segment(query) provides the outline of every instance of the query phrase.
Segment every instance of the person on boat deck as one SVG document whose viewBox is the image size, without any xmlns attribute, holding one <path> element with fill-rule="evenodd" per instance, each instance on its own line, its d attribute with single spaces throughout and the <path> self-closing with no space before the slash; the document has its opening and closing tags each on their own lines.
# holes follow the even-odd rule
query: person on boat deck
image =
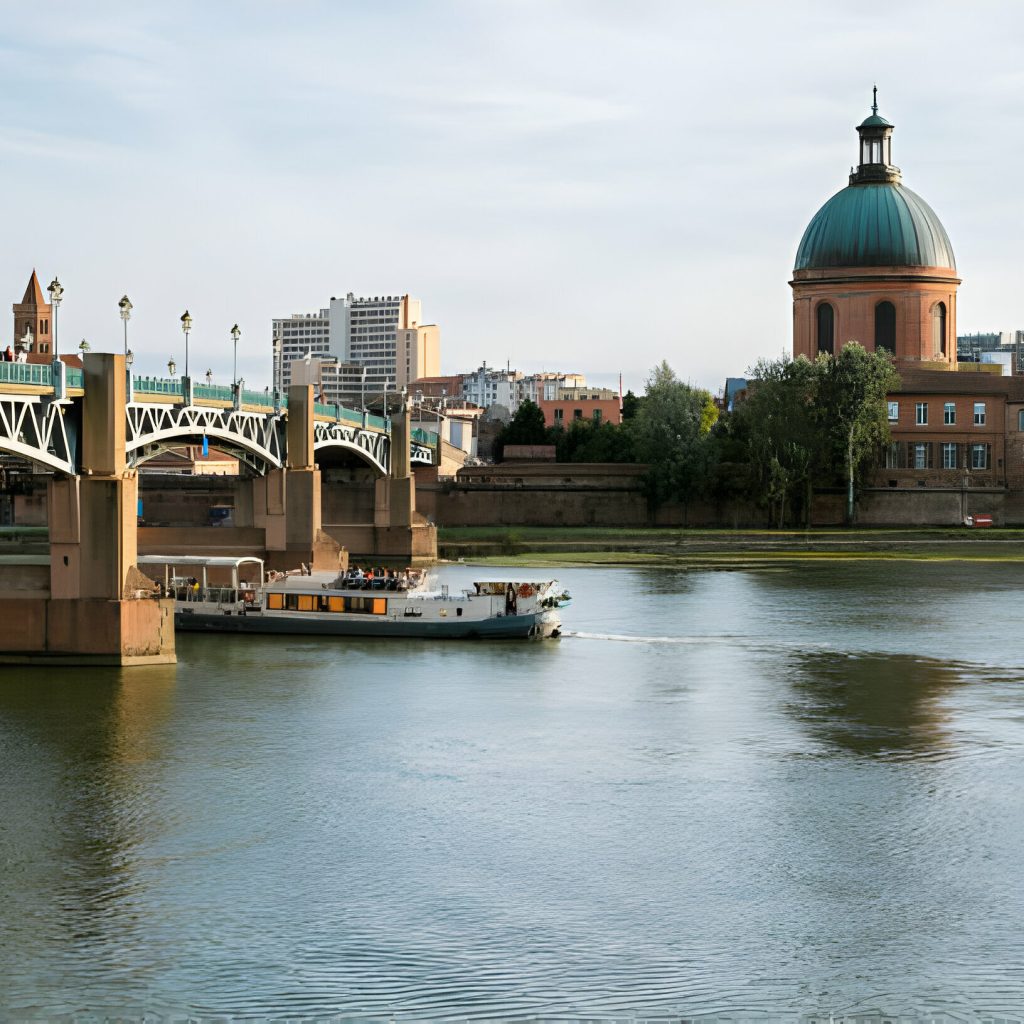
<svg viewBox="0 0 1024 1024">
<path fill-rule="evenodd" d="M 363 579 L 364 574 L 360 566 L 356 564 L 354 571 L 352 575 L 354 579 L 359 580 Z"/>
</svg>

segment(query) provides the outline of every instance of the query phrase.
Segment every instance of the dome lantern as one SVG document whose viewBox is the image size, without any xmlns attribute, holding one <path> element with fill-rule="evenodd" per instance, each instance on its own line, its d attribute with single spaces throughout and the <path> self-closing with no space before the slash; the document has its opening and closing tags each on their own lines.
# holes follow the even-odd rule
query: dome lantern
<svg viewBox="0 0 1024 1024">
<path fill-rule="evenodd" d="M 872 114 L 856 128 L 860 137 L 860 163 L 858 169 L 850 175 L 850 185 L 882 182 L 899 183 L 901 179 L 900 169 L 892 164 L 891 151 L 891 139 L 894 126 L 878 114 L 877 93 L 877 85 L 873 89 Z"/>
</svg>

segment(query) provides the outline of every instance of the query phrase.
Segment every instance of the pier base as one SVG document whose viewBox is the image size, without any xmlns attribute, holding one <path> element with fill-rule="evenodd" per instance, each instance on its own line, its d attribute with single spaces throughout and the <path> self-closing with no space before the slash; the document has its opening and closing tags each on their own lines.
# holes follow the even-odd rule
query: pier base
<svg viewBox="0 0 1024 1024">
<path fill-rule="evenodd" d="M 0 664 L 57 664 L 125 666 L 171 664 L 176 661 L 173 619 L 173 601 L 147 599 L 110 601 L 101 599 L 55 599 L 35 597 L 0 599 L 0 620 L 5 624 L 0 636 Z"/>
</svg>

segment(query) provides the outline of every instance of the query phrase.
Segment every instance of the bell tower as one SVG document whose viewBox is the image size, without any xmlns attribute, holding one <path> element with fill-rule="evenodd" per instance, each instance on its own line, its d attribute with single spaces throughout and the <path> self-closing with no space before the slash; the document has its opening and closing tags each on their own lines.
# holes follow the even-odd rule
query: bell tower
<svg viewBox="0 0 1024 1024">
<path fill-rule="evenodd" d="M 13 304 L 14 332 L 14 346 L 20 348 L 30 345 L 29 351 L 42 354 L 49 354 L 52 349 L 52 339 L 51 304 L 45 301 L 35 270 L 33 269 L 22 302 Z"/>
</svg>

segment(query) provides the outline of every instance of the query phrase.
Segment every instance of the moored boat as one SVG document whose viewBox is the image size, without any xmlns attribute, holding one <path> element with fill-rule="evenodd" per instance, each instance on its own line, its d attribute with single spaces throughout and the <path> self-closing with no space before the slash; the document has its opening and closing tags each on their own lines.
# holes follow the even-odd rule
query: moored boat
<svg viewBox="0 0 1024 1024">
<path fill-rule="evenodd" d="M 421 570 L 381 573 L 265 572 L 263 560 L 254 557 L 148 556 L 138 558 L 143 571 L 163 567 L 162 591 L 175 599 L 175 627 L 184 631 L 422 638 L 547 638 L 561 635 L 560 609 L 570 600 L 556 581 L 479 581 L 469 588 L 454 591 L 445 585 L 435 587 Z"/>
</svg>

